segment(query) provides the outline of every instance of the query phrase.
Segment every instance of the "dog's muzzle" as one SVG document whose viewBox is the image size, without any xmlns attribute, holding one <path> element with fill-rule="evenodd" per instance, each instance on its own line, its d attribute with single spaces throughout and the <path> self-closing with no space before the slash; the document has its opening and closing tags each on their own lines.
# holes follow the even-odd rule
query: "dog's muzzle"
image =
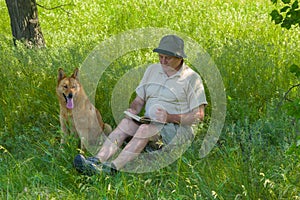
<svg viewBox="0 0 300 200">
<path fill-rule="evenodd" d="M 73 99 L 73 95 L 74 94 L 70 93 L 66 96 L 63 92 L 63 95 L 65 99 L 66 103 L 66 107 L 69 109 L 72 109 L 74 106 Z"/>
<path fill-rule="evenodd" d="M 73 98 L 73 94 L 71 93 L 67 94 L 69 95 L 67 97 L 63 92 L 63 95 L 65 99 L 66 103 L 68 103 L 68 99 L 72 99 Z"/>
</svg>

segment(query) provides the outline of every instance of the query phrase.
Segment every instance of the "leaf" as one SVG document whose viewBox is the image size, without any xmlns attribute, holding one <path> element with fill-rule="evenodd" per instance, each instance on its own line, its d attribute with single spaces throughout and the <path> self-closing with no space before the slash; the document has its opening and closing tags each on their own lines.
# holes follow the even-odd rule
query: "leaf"
<svg viewBox="0 0 300 200">
<path fill-rule="evenodd" d="M 294 11 L 295 12 L 291 12 L 290 19 L 292 25 L 297 25 L 295 24 L 299 23 L 299 18 L 297 17 L 300 17 L 296 15 L 298 14 Z"/>
<path fill-rule="evenodd" d="M 288 0 L 283 0 L 281 1 L 285 4 L 288 4 L 292 1 Z"/>
<path fill-rule="evenodd" d="M 272 0 L 270 1 L 274 4 L 277 4 L 277 0 Z"/>
<path fill-rule="evenodd" d="M 300 67 L 295 64 L 292 64 L 289 69 L 290 69 L 290 72 L 295 74 L 296 77 L 300 78 Z"/>
<path fill-rule="evenodd" d="M 298 1 L 299 0 L 296 0 L 292 5 L 292 9 L 295 10 L 298 8 L 299 8 Z"/>
<path fill-rule="evenodd" d="M 289 30 L 291 28 L 292 22 L 290 17 L 286 17 L 282 22 L 281 27 L 285 28 Z"/>
<path fill-rule="evenodd" d="M 273 10 L 270 15 L 271 15 L 272 19 L 272 22 L 274 19 L 276 25 L 277 24 L 278 24 L 282 22 L 283 18 L 283 17 L 277 10 Z"/>
<path fill-rule="evenodd" d="M 300 10 L 296 10 L 298 11 L 293 11 L 291 14 L 291 19 L 293 20 L 293 24 L 296 25 L 298 23 L 300 23 Z"/>
<path fill-rule="evenodd" d="M 287 6 L 283 7 L 281 10 L 280 8 L 280 13 L 285 12 L 290 8 L 290 6 Z"/>
</svg>

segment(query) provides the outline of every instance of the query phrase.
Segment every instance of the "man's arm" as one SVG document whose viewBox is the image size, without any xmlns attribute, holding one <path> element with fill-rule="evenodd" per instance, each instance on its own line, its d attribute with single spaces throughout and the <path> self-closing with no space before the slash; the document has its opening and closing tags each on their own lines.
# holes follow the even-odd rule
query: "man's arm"
<svg viewBox="0 0 300 200">
<path fill-rule="evenodd" d="M 201 105 L 197 108 L 195 109 L 191 112 L 183 114 L 170 114 L 166 112 L 166 111 L 162 109 L 158 109 L 156 115 L 157 113 L 157 120 L 164 122 L 171 123 L 176 123 L 184 125 L 191 125 L 199 122 L 204 120 L 205 108 L 205 104 Z"/>
<path fill-rule="evenodd" d="M 138 96 L 136 96 L 136 97 L 132 102 L 129 109 L 127 110 L 130 112 L 134 114 L 138 114 L 142 109 L 145 103 L 145 101 L 141 98 Z"/>
</svg>

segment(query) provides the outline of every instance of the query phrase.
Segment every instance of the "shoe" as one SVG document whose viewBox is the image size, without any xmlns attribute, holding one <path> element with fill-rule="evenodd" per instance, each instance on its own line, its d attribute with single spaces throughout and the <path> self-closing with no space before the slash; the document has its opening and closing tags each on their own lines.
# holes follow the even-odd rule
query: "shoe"
<svg viewBox="0 0 300 200">
<path fill-rule="evenodd" d="M 91 162 L 97 165 L 101 165 L 101 163 L 99 159 L 95 157 L 89 157 L 87 158 L 86 159 L 86 160 Z"/>
<path fill-rule="evenodd" d="M 74 161 L 73 163 L 75 168 L 78 172 L 83 174 L 86 175 L 90 176 L 100 174 L 102 170 L 101 169 L 101 164 L 100 160 L 94 157 L 91 157 L 86 159 L 83 155 L 79 154 L 76 157 L 75 155 Z"/>
<path fill-rule="evenodd" d="M 118 172 L 115 165 L 113 163 L 109 162 L 106 162 L 102 164 L 102 172 L 106 173 L 104 174 L 114 175 Z"/>
</svg>

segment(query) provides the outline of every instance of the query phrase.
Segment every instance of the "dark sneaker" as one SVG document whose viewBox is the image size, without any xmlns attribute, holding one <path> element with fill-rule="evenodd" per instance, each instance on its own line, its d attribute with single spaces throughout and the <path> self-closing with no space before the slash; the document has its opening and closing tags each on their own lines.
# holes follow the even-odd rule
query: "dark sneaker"
<svg viewBox="0 0 300 200">
<path fill-rule="evenodd" d="M 83 155 L 79 154 L 74 158 L 74 166 L 77 171 L 82 174 L 90 176 L 100 174 L 102 170 L 101 169 L 101 163 L 98 158 L 92 157 L 86 159 Z"/>
<path fill-rule="evenodd" d="M 117 170 L 114 164 L 110 162 L 106 162 L 102 164 L 102 171 L 107 174 L 112 175 L 116 174 L 117 172 Z"/>
<path fill-rule="evenodd" d="M 91 162 L 97 165 L 101 165 L 101 163 L 99 159 L 95 157 L 89 157 L 87 158 L 86 159 L 86 160 Z"/>
</svg>

